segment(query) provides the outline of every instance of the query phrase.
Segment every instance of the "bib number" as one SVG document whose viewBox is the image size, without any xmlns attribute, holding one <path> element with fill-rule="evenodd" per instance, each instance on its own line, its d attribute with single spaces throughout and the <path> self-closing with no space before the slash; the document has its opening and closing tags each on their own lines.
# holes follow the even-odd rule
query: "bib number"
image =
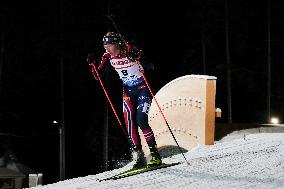
<svg viewBox="0 0 284 189">
<path fill-rule="evenodd" d="M 127 76 L 128 74 L 127 70 L 123 70 L 121 71 L 123 75 L 123 76 Z"/>
</svg>

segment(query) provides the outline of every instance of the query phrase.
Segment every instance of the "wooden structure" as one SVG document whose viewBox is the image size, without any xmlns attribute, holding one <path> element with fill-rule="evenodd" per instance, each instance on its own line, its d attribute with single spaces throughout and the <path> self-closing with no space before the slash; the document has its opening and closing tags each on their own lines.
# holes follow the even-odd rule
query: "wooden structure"
<svg viewBox="0 0 284 189">
<path fill-rule="evenodd" d="M 169 125 L 179 144 L 185 151 L 189 150 L 198 144 L 204 144 L 209 145 L 214 144 L 214 139 L 215 117 L 216 115 L 220 116 L 220 108 L 217 115 L 215 111 L 216 77 L 203 75 L 187 75 L 178 78 L 170 82 L 158 91 L 155 97 Z M 159 150 L 164 148 L 177 146 L 173 138 L 157 105 L 153 99 L 148 116 L 149 123 L 154 132 Z M 149 151 L 145 139 L 141 137 L 143 149 L 147 157 L 149 155 Z"/>
<path fill-rule="evenodd" d="M 1 188 L 6 189 L 22 189 L 23 187 L 23 180 L 25 177 L 25 175 L 16 171 L 11 170 L 6 168 L 0 168 L 0 182 L 2 186 Z"/>
</svg>

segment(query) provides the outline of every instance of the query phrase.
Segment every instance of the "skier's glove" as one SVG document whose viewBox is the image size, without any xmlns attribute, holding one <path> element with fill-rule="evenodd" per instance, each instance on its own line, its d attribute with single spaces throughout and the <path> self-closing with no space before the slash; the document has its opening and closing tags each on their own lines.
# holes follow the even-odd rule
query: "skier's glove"
<svg viewBox="0 0 284 189">
<path fill-rule="evenodd" d="M 132 45 L 127 45 L 126 53 L 127 57 L 131 60 L 129 61 L 134 61 L 139 60 L 142 53 L 142 50 L 140 50 L 136 47 Z"/>
<path fill-rule="evenodd" d="M 95 71 L 95 66 L 94 62 L 95 58 L 94 54 L 88 54 L 86 60 L 89 65 L 91 68 L 91 70 L 95 79 L 98 80 L 98 77 Z"/>
<path fill-rule="evenodd" d="M 155 68 L 153 63 L 148 59 L 144 57 L 141 59 L 140 60 L 140 64 L 141 62 L 142 66 L 149 70 L 154 70 Z"/>
<path fill-rule="evenodd" d="M 87 60 L 86 58 L 88 64 L 92 64 L 95 58 L 94 54 L 88 54 L 87 56 Z"/>
</svg>

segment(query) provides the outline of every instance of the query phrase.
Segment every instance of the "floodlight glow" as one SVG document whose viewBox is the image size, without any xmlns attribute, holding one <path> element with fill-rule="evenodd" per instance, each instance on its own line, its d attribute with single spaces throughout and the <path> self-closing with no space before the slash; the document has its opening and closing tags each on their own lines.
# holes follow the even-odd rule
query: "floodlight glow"
<svg viewBox="0 0 284 189">
<path fill-rule="evenodd" d="M 270 121 L 272 124 L 279 124 L 279 119 L 275 117 L 272 117 Z"/>
<path fill-rule="evenodd" d="M 53 121 L 54 125 L 55 124 L 59 123 L 57 121 Z"/>
</svg>

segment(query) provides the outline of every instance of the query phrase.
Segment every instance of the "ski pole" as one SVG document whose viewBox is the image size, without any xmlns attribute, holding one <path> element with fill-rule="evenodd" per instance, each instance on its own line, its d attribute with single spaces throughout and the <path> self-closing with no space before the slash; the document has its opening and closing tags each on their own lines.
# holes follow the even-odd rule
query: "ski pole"
<svg viewBox="0 0 284 189">
<path fill-rule="evenodd" d="M 114 107 L 114 106 L 103 83 L 98 71 L 95 65 L 95 64 L 94 60 L 91 64 L 89 64 L 95 72 L 94 74 L 93 72 L 94 77 L 98 76 L 97 77 L 103 89 L 105 95 L 109 103 L 110 104 L 113 111 L 120 126 L 123 131 L 124 134 L 128 141 L 131 146 L 131 150 L 133 145 L 132 143 L 128 136 L 128 135 L 123 126 L 122 123 L 119 118 L 116 110 Z"/>
<path fill-rule="evenodd" d="M 181 149 L 181 148 L 176 139 L 172 131 L 164 114 L 157 100 L 154 95 L 153 91 L 152 91 L 147 79 L 146 78 L 146 77 L 138 61 L 138 59 L 135 60 L 137 61 L 135 61 L 139 68 L 140 73 L 141 73 L 144 80 L 152 96 L 152 97 L 154 100 L 166 124 L 174 140 L 178 147 L 178 148 L 186 162 L 187 162 L 188 165 L 190 165 Z M 140 57 L 141 56 L 137 57 L 140 58 Z"/>
</svg>

